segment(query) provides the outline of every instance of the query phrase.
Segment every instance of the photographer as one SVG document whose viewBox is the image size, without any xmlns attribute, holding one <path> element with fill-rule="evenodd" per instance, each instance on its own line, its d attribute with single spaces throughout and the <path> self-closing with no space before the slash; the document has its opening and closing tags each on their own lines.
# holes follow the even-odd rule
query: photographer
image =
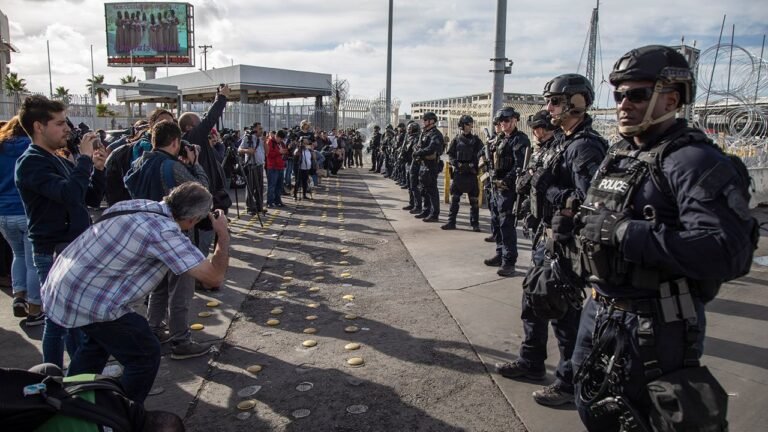
<svg viewBox="0 0 768 432">
<path fill-rule="evenodd" d="M 153 150 L 142 154 L 125 177 L 125 183 L 133 199 L 146 199 L 159 202 L 174 187 L 189 182 L 198 183 L 207 188 L 208 180 L 203 169 L 197 162 L 200 149 L 181 140 L 181 131 L 175 123 L 168 121 L 161 121 L 153 126 L 151 134 Z M 169 272 L 166 279 L 150 295 L 148 311 L 148 321 L 160 342 L 172 342 L 172 359 L 183 359 L 200 356 L 208 352 L 210 345 L 197 343 L 191 340 L 188 318 L 189 304 L 194 293 L 194 280 L 188 275 L 179 275 Z M 169 331 L 165 331 L 166 314 L 168 318 Z"/>
<path fill-rule="evenodd" d="M 68 371 L 69 376 L 85 373 L 100 373 L 111 355 L 125 367 L 121 382 L 127 397 L 142 403 L 152 387 L 160 362 L 161 348 L 145 318 L 132 310 L 130 305 L 146 296 L 169 272 L 199 280 L 206 285 L 215 286 L 223 282 L 228 265 L 229 237 L 226 218 L 219 212 L 209 214 L 213 199 L 202 184 L 188 182 L 170 191 L 161 202 L 134 200 L 121 202 L 106 210 L 100 222 L 88 229 L 61 253 L 62 258 L 56 261 L 42 290 L 43 304 L 52 321 L 65 328 L 82 330 L 85 336 L 82 346 L 74 356 Z M 204 218 L 209 218 L 218 237 L 218 243 L 211 259 L 207 260 L 183 233 Z"/>
<path fill-rule="evenodd" d="M 56 155 L 56 150 L 65 148 L 71 132 L 66 119 L 66 108 L 60 101 L 52 101 L 43 96 L 31 96 L 26 98 L 18 114 L 22 129 L 32 138 L 32 143 L 17 160 L 15 172 L 15 182 L 23 202 L 28 224 L 28 236 L 32 244 L 33 260 L 41 283 L 46 280 L 56 254 L 88 228 L 91 222 L 87 206 L 99 207 L 105 188 L 104 166 L 105 156 L 95 133 L 83 135 L 74 165 L 66 162 Z M 36 326 L 45 323 L 43 338 L 43 361 L 63 366 L 64 341 L 67 331 L 47 318 L 43 311 L 33 311 L 26 319 L 26 326 Z M 77 347 L 75 341 L 71 337 L 67 342 L 70 355 L 74 355 Z"/>
<path fill-rule="evenodd" d="M 263 129 L 260 123 L 256 122 L 241 141 L 238 149 L 238 153 L 245 156 L 245 169 L 247 190 L 246 201 L 247 210 L 250 214 L 254 214 L 258 212 L 264 212 L 263 202 L 264 180 L 264 169 L 265 157 L 264 142 L 262 138 Z"/>
</svg>

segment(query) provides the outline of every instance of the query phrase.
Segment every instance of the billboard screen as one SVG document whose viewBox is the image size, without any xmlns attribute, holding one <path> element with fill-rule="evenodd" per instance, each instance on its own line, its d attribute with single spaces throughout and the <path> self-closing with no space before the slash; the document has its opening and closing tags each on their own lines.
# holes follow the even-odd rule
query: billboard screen
<svg viewBox="0 0 768 432">
<path fill-rule="evenodd" d="M 187 3 L 169 3 L 105 3 L 105 12 L 108 66 L 128 66 L 132 65 L 149 66 L 194 66 L 194 37 L 193 6 Z"/>
</svg>

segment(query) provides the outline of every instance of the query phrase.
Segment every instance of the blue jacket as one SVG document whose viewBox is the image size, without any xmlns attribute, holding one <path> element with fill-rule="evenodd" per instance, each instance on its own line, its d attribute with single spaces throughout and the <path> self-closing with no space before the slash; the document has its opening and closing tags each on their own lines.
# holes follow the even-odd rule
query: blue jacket
<svg viewBox="0 0 768 432">
<path fill-rule="evenodd" d="M 124 178 L 125 185 L 133 199 L 146 199 L 159 202 L 172 188 L 188 181 L 195 181 L 208 187 L 208 180 L 201 166 L 197 163 L 192 167 L 188 167 L 182 163 L 174 156 L 161 150 L 146 151 L 136 160 Z"/>
<path fill-rule="evenodd" d="M 75 165 L 32 143 L 15 163 L 15 181 L 21 196 L 29 223 L 29 236 L 36 253 L 52 254 L 57 244 L 70 242 L 87 229 L 91 221 L 86 205 L 94 207 L 100 206 L 106 184 L 103 170 L 94 170 L 92 159 L 84 155 L 76 156 Z"/>
<path fill-rule="evenodd" d="M 24 215 L 24 209 L 21 197 L 14 181 L 15 164 L 17 160 L 29 146 L 32 140 L 25 136 L 23 137 L 14 137 L 0 144 L 0 215 L 7 216 L 17 216 Z"/>
</svg>

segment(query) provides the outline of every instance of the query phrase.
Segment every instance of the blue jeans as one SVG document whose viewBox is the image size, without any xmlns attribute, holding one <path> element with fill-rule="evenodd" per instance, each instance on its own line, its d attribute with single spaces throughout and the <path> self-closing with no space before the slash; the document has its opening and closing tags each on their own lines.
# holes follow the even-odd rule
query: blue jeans
<svg viewBox="0 0 768 432">
<path fill-rule="evenodd" d="M 136 402 L 143 403 L 152 387 L 159 367 L 161 355 L 161 348 L 159 342 L 150 329 L 147 320 L 136 313 L 131 312 L 113 321 L 93 323 L 79 328 L 84 335 L 82 344 L 71 364 L 68 372 L 69 376 L 86 373 L 101 373 L 111 354 L 124 368 L 121 383 L 128 397 Z"/>
<path fill-rule="evenodd" d="M 63 356 L 65 345 L 70 358 L 74 358 L 78 348 L 80 340 L 80 332 L 76 329 L 67 329 L 57 324 L 46 317 L 42 343 L 43 353 L 43 362 L 55 364 L 63 369 Z M 47 278 L 54 261 L 53 254 L 34 253 L 33 256 L 34 263 L 40 280 L 43 285 Z"/>
<path fill-rule="evenodd" d="M 293 184 L 292 179 L 294 165 L 294 161 L 291 157 L 285 161 L 286 169 L 285 167 L 284 181 L 286 185 L 290 188 Z"/>
<path fill-rule="evenodd" d="M 28 228 L 26 216 L 22 215 L 16 215 L 12 216 L 0 216 L 0 233 L 8 242 L 13 252 L 13 258 L 11 271 L 13 294 L 26 293 L 26 298 L 29 303 L 36 305 L 41 305 L 40 292 L 40 281 L 33 260 L 33 256 L 32 247 L 27 234 Z"/>
<path fill-rule="evenodd" d="M 283 184 L 283 180 L 284 171 L 280 169 L 267 169 L 267 176 L 268 187 L 267 204 L 270 205 L 274 205 L 283 203 L 281 197 L 284 185 Z"/>
</svg>

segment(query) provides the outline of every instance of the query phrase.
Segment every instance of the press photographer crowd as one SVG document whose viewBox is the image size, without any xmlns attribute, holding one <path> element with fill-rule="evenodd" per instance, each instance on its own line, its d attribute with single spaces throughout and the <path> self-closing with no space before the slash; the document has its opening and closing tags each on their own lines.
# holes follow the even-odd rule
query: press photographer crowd
<svg viewBox="0 0 768 432">
<path fill-rule="evenodd" d="M 169 344 L 172 359 L 183 360 L 207 354 L 212 347 L 191 338 L 189 305 L 196 289 L 215 290 L 222 286 L 229 261 L 228 213 L 232 216 L 232 189 L 245 187 L 245 211 L 255 216 L 313 197 L 313 188 L 347 168 L 364 168 L 395 180 L 408 195 L 406 211 L 428 224 L 440 221 L 439 175 L 445 171 L 450 180 L 450 208 L 441 230 L 456 230 L 462 194 L 468 194 L 470 230 L 481 233 L 480 202 L 490 213 L 489 258 L 483 262 L 503 277 L 517 276 L 518 230 L 532 240 L 532 260 L 521 285 L 523 338 L 516 361 L 496 364 L 496 372 L 507 379 L 542 380 L 546 377 L 547 338 L 551 324 L 560 349 L 554 383 L 533 392 L 534 401 L 546 406 L 574 405 L 589 431 L 727 431 L 727 394 L 700 360 L 706 327 L 704 309 L 723 283 L 748 273 L 759 236 L 758 224 L 749 212 L 749 176 L 741 160 L 728 155 L 675 113 L 695 100 L 696 83 L 686 59 L 672 48 L 654 45 L 631 50 L 617 61 L 610 75 L 622 140 L 609 144 L 593 127 L 588 111 L 596 98 L 590 81 L 578 74 L 558 75 L 544 85 L 545 108 L 524 120 L 514 108 L 504 107 L 493 115 L 494 131 L 479 139 L 471 115 L 460 116 L 457 135 L 448 141 L 437 128 L 438 116 L 430 111 L 417 121 L 374 129 L 365 155 L 364 136 L 354 130 L 315 130 L 307 119 L 294 128 L 266 131 L 260 122 L 242 130 L 216 129 L 231 90 L 223 84 L 205 116 L 157 109 L 111 143 L 105 133 L 71 125 L 63 103 L 40 96 L 26 97 L 17 116 L 3 123 L 0 132 L 0 231 L 12 249 L 13 314 L 27 326 L 44 326 L 41 364 L 35 371 L 6 372 L 7 379 L 23 382 L 28 373 L 74 376 L 101 373 L 111 355 L 125 368 L 118 389 L 129 415 L 109 420 L 114 429 L 183 430 L 182 420 L 172 414 L 142 410 L 160 365 L 161 344 Z M 48 395 L 59 397 L 68 388 L 59 380 L 48 381 Z M 535 142 L 518 129 L 518 122 L 527 121 Z M 97 217 L 92 210 L 107 207 Z"/>
</svg>

